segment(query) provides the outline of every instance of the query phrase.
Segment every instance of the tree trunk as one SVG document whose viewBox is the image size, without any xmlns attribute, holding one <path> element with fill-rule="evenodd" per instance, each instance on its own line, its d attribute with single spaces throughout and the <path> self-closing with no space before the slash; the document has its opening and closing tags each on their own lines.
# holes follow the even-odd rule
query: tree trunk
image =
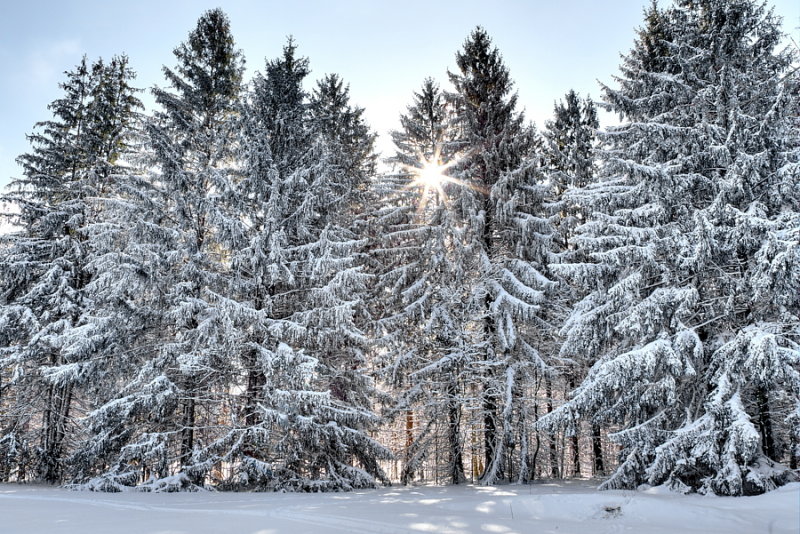
<svg viewBox="0 0 800 534">
<path fill-rule="evenodd" d="M 577 434 L 572 436 L 571 437 L 572 461 L 572 475 L 575 477 L 581 477 L 580 455 L 579 450 L 579 442 Z"/>
<path fill-rule="evenodd" d="M 43 442 L 40 474 L 43 480 L 49 483 L 59 483 L 62 475 L 62 458 L 72 397 L 72 386 L 67 386 L 62 388 L 51 385 L 48 389 L 47 402 L 43 419 Z"/>
<path fill-rule="evenodd" d="M 580 455 L 579 444 L 579 440 L 576 429 L 575 435 L 571 436 L 572 468 L 572 476 L 577 477 L 581 477 Z M 575 387 L 575 376 L 574 371 L 570 373 L 569 387 L 570 391 L 574 391 Z"/>
<path fill-rule="evenodd" d="M 414 470 L 412 466 L 412 461 L 414 438 L 413 429 L 414 431 L 414 425 L 413 410 L 407 410 L 405 420 L 405 460 L 401 474 L 401 482 L 404 486 L 408 484 L 414 479 Z"/>
<path fill-rule="evenodd" d="M 483 398 L 484 438 L 484 470 L 481 476 L 482 481 L 489 484 L 494 483 L 498 473 L 502 478 L 503 470 L 501 465 L 502 461 L 498 456 L 498 442 L 497 435 L 498 405 L 495 392 L 489 390 L 495 389 L 496 381 L 494 367 L 490 364 L 485 372 Z M 494 228 L 492 206 L 489 196 L 485 195 L 483 199 L 484 226 L 481 238 L 486 255 L 490 260 L 494 258 L 494 241 L 493 232 Z M 487 361 L 493 363 L 497 360 L 495 324 L 491 313 L 492 299 L 488 291 L 485 300 L 486 316 L 484 320 L 488 346 L 487 355 Z M 481 169 L 480 175 L 485 181 L 486 177 L 486 169 Z"/>
<path fill-rule="evenodd" d="M 484 472 L 483 476 L 486 476 L 494 463 L 496 455 L 496 439 L 497 435 L 496 422 L 496 416 L 497 406 L 494 397 L 490 393 L 484 392 L 483 402 L 484 422 Z"/>
<path fill-rule="evenodd" d="M 260 423 L 261 419 L 258 413 L 258 401 L 262 395 L 262 391 L 266 381 L 266 377 L 258 364 L 256 352 L 254 349 L 246 358 L 246 364 L 249 368 L 248 370 L 245 405 L 245 423 L 247 427 L 252 427 Z"/>
<path fill-rule="evenodd" d="M 48 386 L 42 418 L 42 452 L 39 460 L 38 473 L 41 478 L 48 482 L 52 482 L 53 470 L 51 463 L 53 458 L 52 453 L 53 432 L 55 404 L 55 386 L 51 384 Z"/>
<path fill-rule="evenodd" d="M 764 454 L 771 459 L 777 459 L 776 451 L 769 405 L 769 398 L 768 391 L 762 387 L 758 387 L 756 393 L 756 397 L 758 413 L 758 425 L 762 441 L 762 446 Z"/>
<path fill-rule="evenodd" d="M 524 409 L 520 405 L 518 415 L 519 419 L 516 428 L 514 424 L 515 406 L 517 406 L 517 400 L 522 398 L 516 378 L 516 369 L 509 369 L 514 372 L 509 375 L 510 388 L 506 400 L 509 404 L 504 411 L 503 423 L 504 425 L 503 433 L 504 447 L 504 465 L 508 471 L 505 480 L 510 482 L 514 480 L 514 455 L 517 444 L 516 434 L 515 430 L 521 427 L 522 423 Z"/>
<path fill-rule="evenodd" d="M 559 478 L 558 461 L 558 454 L 555 434 L 549 434 L 549 448 L 550 470 L 550 476 L 553 478 Z M 553 394 L 552 382 L 548 377 L 545 381 L 546 409 L 548 414 L 552 413 L 554 409 L 552 400 Z"/>
<path fill-rule="evenodd" d="M 541 443 L 538 429 L 535 433 L 535 443 L 534 450 L 528 461 L 528 468 L 527 481 L 529 482 L 535 479 L 536 475 L 536 466 Z M 538 403 L 534 401 L 534 426 L 538 421 Z M 537 390 L 538 392 L 538 385 Z"/>
<path fill-rule="evenodd" d="M 194 436 L 196 419 L 195 414 L 196 402 L 194 396 L 195 393 L 193 385 L 195 381 L 190 377 L 187 382 L 187 386 L 186 391 L 189 396 L 184 405 L 184 410 L 183 427 L 181 433 L 181 444 L 179 461 L 181 471 L 189 464 L 194 446 Z"/>
<path fill-rule="evenodd" d="M 62 389 L 58 418 L 57 422 L 54 449 L 60 465 L 62 456 L 67 435 L 67 428 L 69 420 L 73 395 L 73 387 L 71 384 Z"/>
<path fill-rule="evenodd" d="M 406 412 L 405 426 L 406 438 L 405 446 L 407 451 L 413 443 L 414 420 L 413 411 L 408 409 Z"/>
<path fill-rule="evenodd" d="M 600 426 L 593 424 L 591 428 L 592 436 L 593 460 L 593 476 L 602 476 L 605 474 L 603 454 L 602 440 Z"/>
<path fill-rule="evenodd" d="M 463 462 L 463 453 L 461 443 L 461 437 L 460 424 L 461 416 L 457 393 L 457 388 L 455 382 L 450 382 L 447 387 L 448 403 L 448 424 L 449 466 L 451 484 L 460 484 L 466 481 Z"/>
</svg>

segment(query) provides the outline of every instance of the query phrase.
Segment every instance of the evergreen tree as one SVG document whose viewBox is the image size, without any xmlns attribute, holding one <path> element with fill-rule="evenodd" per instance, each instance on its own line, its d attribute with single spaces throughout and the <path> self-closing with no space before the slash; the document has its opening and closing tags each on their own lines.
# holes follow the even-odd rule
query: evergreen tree
<svg viewBox="0 0 800 534">
<path fill-rule="evenodd" d="M 681 2 L 662 10 L 653 4 L 633 51 L 623 61 L 618 89 L 604 88 L 607 105 L 626 120 L 607 134 L 603 179 L 571 197 L 596 211 L 572 242 L 586 250 L 592 262 L 560 266 L 563 271 L 589 291 L 566 322 L 564 352 L 591 354 L 597 361 L 570 401 L 541 424 L 549 429 L 585 416 L 623 427 L 612 436 L 622 447 L 620 468 L 603 487 L 633 487 L 645 482 L 683 489 L 737 495 L 763 492 L 786 480 L 786 472 L 775 462 L 786 456 L 774 437 L 795 432 L 796 418 L 776 419 L 772 406 L 785 408 L 785 416 L 796 410 L 800 382 L 797 367 L 797 241 L 796 136 L 791 135 L 797 107 L 797 76 L 791 72 L 792 54 L 775 51 L 781 40 L 778 21 L 763 5 L 749 0 Z"/>
<path fill-rule="evenodd" d="M 444 172 L 454 162 L 452 114 L 439 87 L 428 77 L 400 120 L 402 130 L 391 132 L 397 151 L 389 162 L 401 166 L 399 172 L 383 179 L 395 189 L 385 200 L 389 205 L 376 214 L 383 231 L 372 254 L 384 268 L 379 274 L 375 298 L 382 298 L 383 317 L 379 320 L 380 344 L 386 351 L 382 365 L 384 378 L 396 391 L 396 400 L 389 412 L 394 418 L 404 418 L 405 444 L 401 482 L 409 483 L 426 462 L 430 463 L 442 439 L 447 453 L 445 466 L 433 465 L 434 470 L 444 467 L 444 476 L 456 485 L 466 480 L 464 465 L 463 403 L 469 394 L 465 373 L 471 356 L 464 343 L 467 324 L 464 280 L 470 278 L 463 240 L 463 226 L 450 208 L 449 196 L 457 186 L 444 176 L 432 178 L 441 183 L 429 183 L 426 173 Z"/>
<path fill-rule="evenodd" d="M 554 118 L 546 123 L 545 137 L 546 167 L 548 171 L 548 180 L 555 196 L 559 199 L 567 189 L 584 187 L 593 181 L 595 173 L 595 156 L 597 131 L 599 127 L 595 106 L 589 97 L 581 101 L 576 93 L 571 90 L 565 96 L 564 102 L 560 102 L 554 107 Z M 577 207 L 570 207 L 574 212 Z"/>
<path fill-rule="evenodd" d="M 224 412 L 234 371 L 227 349 L 235 344 L 238 333 L 230 328 L 225 315 L 228 250 L 236 224 L 227 217 L 226 200 L 235 180 L 234 155 L 243 66 L 242 54 L 235 47 L 226 15 L 218 9 L 205 12 L 186 41 L 174 50 L 178 63 L 176 69 L 163 68 L 174 93 L 157 87 L 153 92 L 162 109 L 146 125 L 150 179 L 157 191 L 147 199 L 146 228 L 137 249 L 145 252 L 138 258 L 148 278 L 146 292 L 133 304 L 137 313 L 151 320 L 141 323 L 137 346 L 114 371 L 122 374 L 125 386 L 93 413 L 93 431 L 102 436 L 116 436 L 117 455 L 107 463 L 107 472 L 95 483 L 104 488 L 149 481 L 150 487 L 163 490 L 201 484 L 216 460 L 206 455 L 206 446 L 217 437 L 218 429 L 224 425 Z"/>
<path fill-rule="evenodd" d="M 0 246 L 0 261 L 4 274 L 0 296 L 0 369 L 11 373 L 2 379 L 3 397 L 13 396 L 8 402 L 9 415 L 2 429 L 0 471 L 4 479 L 13 473 L 17 481 L 32 478 L 59 483 L 65 476 L 65 461 L 75 439 L 76 404 L 81 404 L 96 379 L 96 363 L 114 341 L 109 324 L 96 314 L 90 285 L 94 276 L 93 263 L 103 250 L 93 231 L 102 221 L 102 206 L 97 200 L 105 194 L 119 171 L 118 160 L 126 150 L 127 140 L 139 103 L 129 82 L 134 76 L 123 55 L 106 64 L 101 59 L 89 65 L 85 57 L 61 85 L 65 95 L 49 106 L 54 119 L 36 124 L 40 131 L 30 136 L 32 151 L 19 157 L 25 176 L 13 182 L 11 194 L 1 199 L 20 207 L 15 223 L 20 231 L 3 236 L 4 246 Z"/>
<path fill-rule="evenodd" d="M 574 91 L 568 91 L 563 102 L 556 103 L 553 119 L 546 123 L 545 137 L 545 166 L 552 199 L 547 207 L 551 215 L 555 232 L 553 242 L 555 263 L 572 263 L 586 260 L 582 250 L 569 242 L 575 235 L 575 228 L 587 219 L 588 210 L 570 199 L 571 191 L 582 188 L 593 182 L 596 172 L 596 136 L 599 125 L 594 104 L 588 97 L 582 101 Z M 563 377 L 570 389 L 574 389 L 593 361 L 585 359 L 585 354 L 569 354 L 562 352 L 560 356 L 563 370 Z M 549 320 L 554 324 L 563 324 L 565 318 L 564 311 L 571 309 L 580 294 L 580 290 L 562 278 L 559 282 L 558 292 L 550 298 L 557 299 L 559 305 L 550 307 L 558 312 Z M 602 444 L 599 425 L 591 424 L 591 433 L 595 476 L 604 472 Z M 577 476 L 581 474 L 578 431 L 570 436 L 572 450 L 570 459 L 572 474 Z M 552 477 L 557 475 L 557 436 L 552 433 L 549 437 L 551 472 Z M 548 395 L 548 407 L 552 412 L 552 383 L 548 377 L 546 384 Z"/>
<path fill-rule="evenodd" d="M 365 283 L 354 255 L 363 243 L 352 233 L 352 206 L 369 176 L 372 137 L 360 117 L 361 111 L 349 106 L 347 91 L 336 77 L 327 78 L 332 93 L 309 98 L 301 84 L 309 72 L 307 59 L 297 57 L 295 44 L 290 40 L 281 57 L 267 63 L 265 76 L 257 75 L 244 113 L 242 143 L 243 179 L 237 187 L 241 218 L 248 221 L 232 259 L 235 300 L 233 322 L 242 331 L 241 368 L 246 374 L 246 385 L 229 433 L 213 445 L 223 459 L 242 463 L 231 484 L 262 489 L 318 491 L 373 486 L 376 478 L 386 480 L 376 461 L 389 453 L 367 434 L 378 422 L 371 410 L 371 386 L 365 378 L 365 338 L 357 325 Z"/>
<path fill-rule="evenodd" d="M 532 376 L 547 369 L 544 359 L 529 341 L 537 328 L 545 328 L 540 313 L 546 290 L 552 285 L 544 273 L 550 231 L 550 226 L 540 207 L 545 191 L 541 181 L 535 132 L 524 124 L 523 114 L 517 112 L 509 72 L 485 30 L 478 28 L 472 33 L 455 57 L 459 72 L 449 76 L 456 90 L 451 96 L 461 134 L 458 142 L 463 155 L 452 175 L 471 186 L 463 189 L 456 201 L 458 215 L 467 225 L 466 245 L 469 255 L 475 259 L 469 290 L 473 319 L 479 324 L 479 333 L 470 343 L 484 355 L 471 367 L 475 382 L 480 385 L 483 416 L 485 468 L 480 480 L 487 485 L 512 476 L 514 448 L 521 442 L 518 474 L 523 480 L 530 476 L 526 436 L 517 433 L 525 428 L 529 410 L 523 403 L 525 385 L 532 382 Z"/>
<path fill-rule="evenodd" d="M 375 173 L 374 136 L 363 118 L 363 109 L 350 104 L 349 87 L 336 75 L 328 75 L 319 80 L 309 99 L 309 126 L 312 136 L 312 145 L 307 165 L 310 181 L 302 209 L 308 209 L 308 235 L 300 235 L 295 252 L 300 254 L 300 271 L 295 274 L 295 285 L 303 291 L 294 300 L 299 306 L 294 315 L 307 331 L 301 347 L 318 360 L 317 388 L 327 392 L 331 407 L 321 409 L 318 418 L 322 437 L 305 445 L 325 467 L 330 488 L 362 487 L 374 484 L 375 479 L 388 482 L 377 460 L 390 458 L 390 452 L 368 434 L 380 421 L 372 409 L 376 393 L 373 380 L 368 376 L 368 359 L 369 341 L 364 333 L 368 322 L 366 298 L 368 280 L 363 266 L 367 243 L 364 226 L 359 224 L 358 216 L 363 213 L 367 190 Z"/>
<path fill-rule="evenodd" d="M 230 432 L 214 445 L 225 460 L 242 463 L 239 471 L 228 484 L 247 487 L 280 489 L 303 477 L 297 464 L 301 458 L 285 445 L 297 437 L 294 433 L 304 407 L 318 404 L 319 397 L 311 386 L 316 364 L 315 360 L 288 345 L 306 332 L 301 325 L 289 319 L 291 312 L 279 299 L 286 293 L 292 294 L 293 263 L 287 252 L 289 245 L 284 222 L 290 215 L 290 209 L 301 201 L 306 184 L 304 180 L 304 159 L 310 148 L 310 136 L 307 130 L 307 105 L 302 83 L 309 72 L 307 59 L 295 56 L 296 46 L 290 40 L 281 58 L 266 63 L 265 75 L 257 73 L 243 110 L 239 155 L 243 163 L 242 181 L 237 185 L 235 197 L 242 226 L 232 257 L 232 323 L 242 331 L 241 343 L 236 349 L 244 377 L 244 394 L 238 399 Z M 286 457 L 286 465 L 280 465 L 275 458 Z"/>
</svg>

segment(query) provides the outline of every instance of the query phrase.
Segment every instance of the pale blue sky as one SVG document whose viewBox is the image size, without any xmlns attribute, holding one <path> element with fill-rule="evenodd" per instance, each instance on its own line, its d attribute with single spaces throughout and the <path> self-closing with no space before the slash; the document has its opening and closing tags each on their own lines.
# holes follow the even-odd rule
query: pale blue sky
<svg viewBox="0 0 800 534">
<path fill-rule="evenodd" d="M 126 52 L 138 74 L 136 85 L 143 88 L 164 84 L 161 66 L 174 66 L 173 48 L 184 40 L 204 10 L 221 6 L 229 15 L 237 45 L 245 52 L 249 74 L 263 68 L 265 58 L 277 57 L 288 35 L 293 35 L 302 54 L 310 58 L 312 72 L 308 85 L 325 73 L 338 72 L 350 85 L 353 102 L 366 108 L 366 119 L 382 137 L 378 147 L 385 152 L 390 149 L 385 133 L 397 125 L 397 118 L 427 75 L 446 83 L 446 69 L 454 69 L 454 55 L 475 25 L 484 25 L 500 49 L 516 83 L 520 103 L 539 126 L 551 115 L 554 103 L 570 88 L 599 97 L 597 79 L 609 83 L 619 64 L 619 54 L 630 49 L 646 0 L 458 0 L 446 1 L 424 0 L 322 0 L 272 1 L 262 0 L 172 1 L 134 0 L 127 2 L 99 0 L 0 0 L 0 73 L 0 188 L 20 173 L 13 159 L 29 149 L 24 135 L 31 132 L 34 122 L 50 118 L 46 105 L 60 95 L 57 85 L 63 78 L 62 71 L 73 68 L 84 53 L 91 59 Z M 784 28 L 799 42 L 800 0 L 774 0 L 776 12 L 784 18 Z"/>
</svg>

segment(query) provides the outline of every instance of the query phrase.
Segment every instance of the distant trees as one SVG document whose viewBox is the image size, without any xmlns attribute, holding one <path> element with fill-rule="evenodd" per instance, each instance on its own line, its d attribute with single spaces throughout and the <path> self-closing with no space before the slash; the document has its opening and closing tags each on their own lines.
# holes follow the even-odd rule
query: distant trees
<svg viewBox="0 0 800 534">
<path fill-rule="evenodd" d="M 330 73 L 306 90 L 310 67 L 292 39 L 248 84 L 226 15 L 218 9 L 206 12 L 175 53 L 176 66 L 164 69 L 169 87 L 152 89 L 160 109 L 143 118 L 126 57 L 80 63 L 61 86 L 65 94 L 51 105 L 52 119 L 36 125 L 30 152 L 19 157 L 24 173 L 0 201 L 15 204 L 17 232 L 0 236 L 0 480 L 63 482 L 94 490 L 189 490 L 199 488 L 311 491 L 348 490 L 389 482 L 388 468 L 400 480 L 497 483 L 615 471 L 602 488 L 634 488 L 641 484 L 666 484 L 675 490 L 735 495 L 765 492 L 793 477 L 782 462 L 796 469 L 800 439 L 800 141 L 800 86 L 794 53 L 780 50 L 779 24 L 765 5 L 749 0 L 677 1 L 669 7 L 650 6 L 631 52 L 623 57 L 617 87 L 603 86 L 603 105 L 623 121 L 601 133 L 594 102 L 569 91 L 540 135 L 518 109 L 510 73 L 485 30 L 476 28 L 457 53 L 448 91 L 426 78 L 393 131 L 392 171 L 378 174 L 373 134 L 340 76 Z M 619 445 L 613 462 L 607 439 Z"/>
<path fill-rule="evenodd" d="M 400 182 L 389 201 L 398 203 L 384 208 L 376 217 L 382 230 L 372 256 L 386 268 L 379 273 L 377 296 L 384 302 L 383 317 L 379 318 L 379 343 L 387 352 L 382 363 L 384 378 L 396 394 L 389 414 L 404 421 L 403 469 L 400 478 L 404 484 L 413 480 L 426 459 L 434 456 L 441 440 L 447 457 L 442 474 L 453 485 L 466 481 L 464 462 L 465 437 L 464 433 L 465 403 L 473 393 L 468 370 L 474 355 L 465 342 L 470 318 L 467 308 L 471 261 L 463 244 L 463 223 L 451 206 L 462 185 L 447 181 L 445 169 L 455 161 L 455 132 L 452 110 L 439 86 L 428 77 L 400 120 L 402 129 L 392 133 L 397 150 L 390 162 L 400 166 L 397 173 L 386 177 Z"/>
<path fill-rule="evenodd" d="M 582 101 L 574 91 L 569 91 L 562 102 L 556 103 L 553 120 L 547 122 L 543 134 L 545 141 L 543 149 L 545 170 L 550 191 L 545 208 L 550 215 L 554 231 L 550 269 L 554 278 L 558 277 L 560 264 L 586 262 L 585 248 L 575 245 L 576 228 L 584 223 L 590 213 L 589 207 L 581 201 L 570 197 L 576 192 L 594 182 L 597 175 L 598 123 L 595 105 L 588 97 Z M 562 377 L 569 389 L 574 389 L 598 355 L 584 352 L 571 352 L 565 343 L 558 350 Z M 550 307 L 552 314 L 549 323 L 563 325 L 569 312 L 585 293 L 585 289 L 561 277 L 558 289 L 551 297 L 556 304 Z M 593 475 L 601 475 L 604 471 L 603 448 L 599 425 L 593 421 L 591 428 Z M 570 469 L 573 476 L 581 476 L 581 463 L 579 441 L 579 428 L 571 429 L 569 438 L 571 443 Z M 548 435 L 549 445 L 549 460 L 552 474 L 558 474 L 558 456 L 555 432 Z M 547 410 L 552 412 L 554 375 L 545 378 L 545 395 L 548 399 Z M 564 342 L 559 336 L 560 332 L 553 332 L 555 344 Z"/>
</svg>

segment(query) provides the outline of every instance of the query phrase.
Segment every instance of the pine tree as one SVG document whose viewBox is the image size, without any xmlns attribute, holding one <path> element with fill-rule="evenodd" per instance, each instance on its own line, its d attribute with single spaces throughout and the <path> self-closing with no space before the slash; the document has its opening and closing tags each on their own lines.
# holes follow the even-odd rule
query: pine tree
<svg viewBox="0 0 800 534">
<path fill-rule="evenodd" d="M 465 373 L 470 357 L 464 342 L 467 324 L 463 281 L 469 278 L 462 236 L 463 226 L 449 207 L 449 196 L 456 184 L 443 177 L 440 183 L 427 183 L 426 172 L 444 172 L 454 162 L 452 114 L 438 85 L 428 77 L 400 120 L 402 130 L 392 132 L 397 154 L 388 161 L 400 167 L 399 172 L 384 177 L 385 188 L 394 190 L 382 201 L 390 203 L 375 215 L 382 229 L 378 245 L 373 251 L 376 262 L 384 267 L 378 275 L 375 298 L 382 299 L 382 316 L 378 323 L 380 344 L 386 351 L 382 365 L 384 378 L 393 388 L 397 398 L 389 412 L 393 418 L 402 418 L 405 426 L 405 445 L 401 481 L 408 484 L 434 456 L 442 440 L 448 457 L 443 466 L 433 465 L 434 470 L 442 470 L 451 483 L 458 484 L 466 480 L 464 461 L 463 403 L 469 394 Z"/>
<path fill-rule="evenodd" d="M 517 112 L 509 72 L 486 32 L 479 27 L 472 33 L 455 57 L 459 72 L 449 76 L 456 90 L 451 96 L 461 133 L 458 146 L 464 154 L 452 174 L 469 185 L 455 200 L 459 217 L 468 224 L 466 238 L 468 254 L 475 259 L 469 294 L 474 319 L 480 324 L 480 335 L 470 342 L 484 354 L 472 367 L 473 379 L 480 385 L 483 416 L 485 468 L 480 480 L 487 485 L 513 476 L 513 453 L 517 444 L 521 442 L 518 474 L 523 480 L 529 476 L 527 436 L 518 435 L 518 429 L 527 427 L 528 409 L 522 402 L 524 385 L 532 382 L 532 376 L 547 369 L 544 359 L 529 341 L 534 330 L 547 328 L 539 316 L 545 293 L 552 284 L 543 273 L 549 244 L 550 226 L 540 207 L 545 191 L 540 178 L 536 133 L 525 125 L 523 115 Z"/>
<path fill-rule="evenodd" d="M 556 103 L 553 119 L 546 123 L 545 137 L 545 166 L 552 199 L 547 207 L 551 215 L 555 232 L 553 242 L 555 260 L 552 269 L 558 270 L 557 263 L 571 263 L 586 261 L 582 250 L 569 242 L 575 235 L 575 228 L 587 219 L 587 208 L 569 199 L 571 191 L 582 188 L 593 182 L 596 172 L 596 138 L 599 125 L 594 104 L 588 97 L 582 101 L 574 91 L 568 91 L 563 102 Z M 560 355 L 563 371 L 563 377 L 570 389 L 574 389 L 593 361 L 585 359 L 585 354 L 569 354 L 563 351 Z M 562 324 L 565 318 L 563 310 L 570 310 L 580 294 L 579 290 L 566 280 L 560 280 L 558 292 L 552 296 L 559 304 L 551 308 L 562 311 L 549 320 L 554 324 Z M 591 424 L 591 433 L 594 462 L 593 469 L 595 476 L 604 472 L 602 444 L 599 425 Z M 571 434 L 571 469 L 574 476 L 581 475 L 578 431 Z M 556 435 L 549 435 L 551 475 L 556 476 L 557 467 Z M 553 403 L 548 394 L 548 407 L 552 409 Z M 552 391 L 551 381 L 548 377 L 547 388 Z"/>
<path fill-rule="evenodd" d="M 568 188 L 581 188 L 592 182 L 595 174 L 595 163 L 596 137 L 599 126 L 595 106 L 589 97 L 581 101 L 576 93 L 571 90 L 565 95 L 564 102 L 556 103 L 553 120 L 547 122 L 544 134 L 546 141 L 546 149 L 548 177 L 554 194 L 559 199 Z"/>
<path fill-rule="evenodd" d="M 358 216 L 363 213 L 366 194 L 375 172 L 374 136 L 363 118 L 364 109 L 351 105 L 348 86 L 336 75 L 328 75 L 319 80 L 309 99 L 309 128 L 313 137 L 308 166 L 309 188 L 304 204 L 313 211 L 309 212 L 307 237 L 301 235 L 296 251 L 301 254 L 301 271 L 295 275 L 296 287 L 303 289 L 297 302 L 301 308 L 295 315 L 307 331 L 301 347 L 318 360 L 317 387 L 329 394 L 330 406 L 322 409 L 319 417 L 323 438 L 305 445 L 305 449 L 313 451 L 319 463 L 327 463 L 328 486 L 332 488 L 370 487 L 377 480 L 388 482 L 377 460 L 390 458 L 390 452 L 369 435 L 380 421 L 372 409 L 376 393 L 373 380 L 369 377 L 367 354 L 370 347 L 365 332 L 369 318 L 366 313 L 367 276 L 364 271 L 365 229 L 359 223 Z"/>
<path fill-rule="evenodd" d="M 303 177 L 305 156 L 310 148 L 310 136 L 307 130 L 307 105 L 302 83 L 309 72 L 307 59 L 296 56 L 296 46 L 290 40 L 281 58 L 267 62 L 264 76 L 257 72 L 243 109 L 239 156 L 243 162 L 242 179 L 236 187 L 235 197 L 242 228 L 232 254 L 231 320 L 242 332 L 240 343 L 235 349 L 244 377 L 244 392 L 237 401 L 229 433 L 214 444 L 221 457 L 230 462 L 240 462 L 241 466 L 232 479 L 224 483 L 239 487 L 282 489 L 302 476 L 294 462 L 299 459 L 286 444 L 295 439 L 294 431 L 304 406 L 316 405 L 319 397 L 311 387 L 316 363 L 313 358 L 293 349 L 290 344 L 304 334 L 303 326 L 291 320 L 290 312 L 281 300 L 282 295 L 292 292 L 293 264 L 289 255 L 285 221 L 291 215 L 289 210 L 301 201 L 305 184 Z M 274 459 L 286 457 L 286 466 Z"/>
<path fill-rule="evenodd" d="M 248 222 L 232 255 L 233 285 L 232 321 L 243 334 L 237 350 L 246 379 L 243 397 L 237 405 L 231 431 L 212 446 L 220 457 L 242 465 L 229 484 L 259 489 L 321 491 L 371 486 L 384 477 L 376 461 L 388 452 L 367 434 L 378 422 L 371 410 L 371 387 L 364 374 L 365 339 L 358 326 L 359 300 L 366 289 L 354 253 L 362 244 L 349 227 L 352 222 L 350 208 L 368 176 L 372 139 L 357 110 L 349 106 L 346 89 L 336 77 L 330 77 L 330 105 L 319 97 L 308 97 L 301 84 L 309 72 L 307 59 L 296 56 L 296 47 L 290 39 L 280 58 L 267 62 L 265 75 L 257 75 L 244 110 L 242 138 L 243 179 L 237 186 L 241 217 Z"/>
<path fill-rule="evenodd" d="M 5 236 L 0 259 L 6 274 L 0 294 L 0 368 L 11 373 L 3 384 L 13 395 L 0 441 L 2 472 L 5 479 L 13 470 L 16 480 L 35 478 L 53 483 L 64 480 L 66 459 L 75 440 L 76 405 L 92 388 L 98 358 L 114 341 L 102 319 L 97 316 L 90 286 L 94 277 L 93 265 L 103 249 L 93 230 L 102 222 L 102 209 L 99 201 L 114 180 L 139 103 L 129 82 L 134 76 L 123 55 L 106 64 L 101 59 L 89 65 L 85 57 L 61 85 L 65 95 L 49 105 L 54 119 L 36 124 L 40 131 L 30 136 L 32 151 L 19 157 L 25 176 L 12 182 L 12 193 L 3 200 L 20 207 L 16 223 L 22 230 Z"/>
<path fill-rule="evenodd" d="M 596 211 L 572 241 L 585 249 L 593 262 L 562 266 L 562 270 L 590 292 L 576 306 L 565 327 L 567 352 L 592 355 L 597 361 L 570 401 L 542 423 L 550 429 L 587 416 L 622 428 L 611 437 L 622 446 L 619 469 L 603 487 L 634 487 L 643 482 L 696 491 L 735 495 L 764 492 L 787 479 L 774 436 L 791 434 L 793 419 L 775 420 L 771 406 L 783 406 L 788 416 L 798 403 L 797 342 L 793 338 L 798 326 L 796 252 L 797 191 L 792 185 L 798 157 L 793 115 L 797 108 L 797 79 L 790 69 L 794 57 L 788 52 L 774 52 L 781 39 L 778 22 L 764 6 L 748 0 L 683 2 L 662 10 L 653 4 L 633 51 L 623 61 L 618 89 L 604 88 L 606 104 L 626 120 L 604 137 L 608 145 L 602 180 L 571 196 Z"/>
<path fill-rule="evenodd" d="M 205 452 L 224 422 L 224 412 L 234 371 L 227 349 L 236 343 L 238 332 L 230 328 L 225 311 L 230 241 L 238 225 L 228 217 L 227 199 L 238 173 L 233 169 L 243 61 L 235 47 L 226 15 L 218 9 L 205 12 L 186 41 L 176 48 L 177 68 L 163 70 L 174 92 L 156 87 L 153 92 L 162 109 L 146 124 L 147 156 L 155 192 L 144 200 L 145 223 L 137 234 L 143 241 L 136 244 L 141 273 L 148 278 L 144 293 L 132 303 L 132 312 L 144 318 L 136 345 L 120 360 L 125 363 L 112 370 L 125 385 L 93 412 L 92 431 L 106 439 L 113 437 L 116 454 L 106 462 L 107 470 L 92 486 L 106 489 L 148 481 L 148 488 L 173 489 L 201 485 L 217 460 Z"/>
</svg>

